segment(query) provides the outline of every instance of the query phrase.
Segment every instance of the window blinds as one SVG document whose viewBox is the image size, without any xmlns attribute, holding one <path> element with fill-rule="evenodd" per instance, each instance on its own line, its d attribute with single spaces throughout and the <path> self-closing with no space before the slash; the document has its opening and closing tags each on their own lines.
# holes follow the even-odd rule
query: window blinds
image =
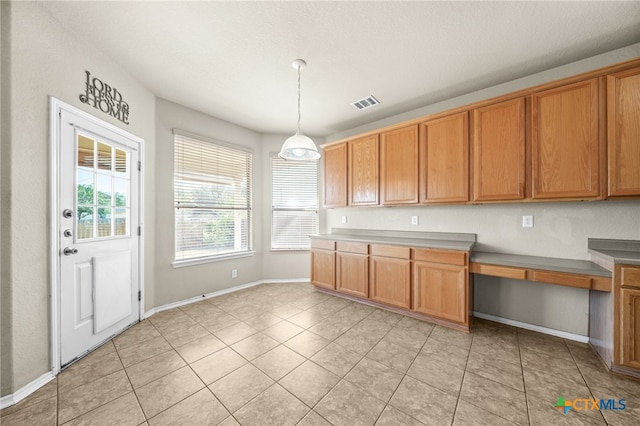
<svg viewBox="0 0 640 426">
<path fill-rule="evenodd" d="M 251 152 L 195 137 L 174 131 L 174 193 L 175 213 L 176 261 L 187 260 L 240 252 L 250 251 L 252 156 Z"/>
<path fill-rule="evenodd" d="M 284 160 L 274 155 L 271 159 L 272 193 L 272 213 L 271 248 L 275 250 L 301 250 L 310 248 L 310 242 L 309 235 L 318 233 L 318 221 L 317 162 L 307 162 Z"/>
</svg>

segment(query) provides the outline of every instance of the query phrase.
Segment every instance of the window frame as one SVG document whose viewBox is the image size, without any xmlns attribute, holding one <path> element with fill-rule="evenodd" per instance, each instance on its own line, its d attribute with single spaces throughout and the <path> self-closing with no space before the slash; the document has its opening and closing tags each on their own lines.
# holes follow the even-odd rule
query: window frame
<svg viewBox="0 0 640 426">
<path fill-rule="evenodd" d="M 253 174 L 254 151 L 250 148 L 225 142 L 177 129 L 173 129 L 174 140 L 173 155 L 174 153 L 173 179 L 174 243 L 174 259 L 172 264 L 174 268 L 253 256 L 255 252 L 253 248 L 253 187 L 254 183 Z M 197 143 L 213 146 L 217 149 L 226 150 L 232 154 L 244 153 L 249 157 L 244 159 L 247 165 L 246 177 L 248 184 L 246 189 L 247 193 L 247 206 L 237 207 L 222 206 L 218 208 L 191 203 L 183 204 L 176 200 L 176 188 L 179 170 L 183 175 L 187 173 L 184 168 L 178 169 L 176 150 L 179 142 L 178 138 L 190 139 Z M 223 210 L 239 211 L 246 212 L 247 231 L 246 235 L 247 243 L 246 249 L 241 249 L 236 251 L 198 255 L 187 257 L 181 257 L 178 249 L 179 221 L 178 214 L 181 209 L 204 210 L 218 211 Z M 211 181 L 219 181 L 221 177 L 211 174 Z"/>
</svg>

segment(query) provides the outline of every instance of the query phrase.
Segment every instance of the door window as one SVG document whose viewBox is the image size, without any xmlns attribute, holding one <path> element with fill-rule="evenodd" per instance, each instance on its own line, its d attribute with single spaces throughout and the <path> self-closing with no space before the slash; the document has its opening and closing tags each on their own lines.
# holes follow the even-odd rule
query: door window
<svg viewBox="0 0 640 426">
<path fill-rule="evenodd" d="M 130 236 L 129 220 L 130 216 L 130 159 L 128 152 L 110 144 L 82 134 L 78 134 L 77 142 L 76 193 L 76 237 L 78 241 Z"/>
</svg>

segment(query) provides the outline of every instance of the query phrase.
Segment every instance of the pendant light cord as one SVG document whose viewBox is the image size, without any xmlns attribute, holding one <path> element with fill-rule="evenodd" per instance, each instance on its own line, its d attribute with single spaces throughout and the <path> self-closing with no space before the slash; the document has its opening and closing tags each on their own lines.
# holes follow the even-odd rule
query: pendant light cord
<svg viewBox="0 0 640 426">
<path fill-rule="evenodd" d="M 300 112 L 300 101 L 301 97 L 300 84 L 301 78 L 300 80 L 301 66 L 299 65 L 297 66 L 298 72 L 298 91 L 297 110 L 298 114 L 297 127 L 297 134 L 301 133 L 300 130 L 301 113 Z"/>
</svg>

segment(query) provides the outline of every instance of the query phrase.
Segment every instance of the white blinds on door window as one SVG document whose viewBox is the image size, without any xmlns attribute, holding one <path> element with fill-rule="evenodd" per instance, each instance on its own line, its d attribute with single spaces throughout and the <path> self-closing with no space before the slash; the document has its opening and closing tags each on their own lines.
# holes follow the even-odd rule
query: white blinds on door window
<svg viewBox="0 0 640 426">
<path fill-rule="evenodd" d="M 305 250 L 310 248 L 310 242 L 309 235 L 318 233 L 318 202 L 317 179 L 318 162 L 313 162 L 284 160 L 274 155 L 271 158 L 272 194 L 272 213 L 271 246 L 272 250 Z"/>
<path fill-rule="evenodd" d="M 192 260 L 247 252 L 251 251 L 251 199 L 252 153 L 239 147 L 232 147 L 225 144 L 207 140 L 174 130 L 174 192 L 175 214 L 175 255 L 176 261 Z"/>
</svg>

